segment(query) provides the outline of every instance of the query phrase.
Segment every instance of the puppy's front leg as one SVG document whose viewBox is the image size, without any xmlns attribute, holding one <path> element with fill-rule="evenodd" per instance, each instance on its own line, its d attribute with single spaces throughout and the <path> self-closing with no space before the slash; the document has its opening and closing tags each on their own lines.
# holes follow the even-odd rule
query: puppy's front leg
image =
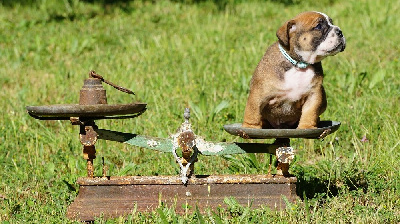
<svg viewBox="0 0 400 224">
<path fill-rule="evenodd" d="M 312 129 L 317 128 L 317 125 L 319 120 L 319 116 L 325 111 L 327 104 L 326 99 L 325 92 L 322 86 L 321 85 L 321 89 L 309 95 L 306 101 L 303 106 L 302 110 L 302 114 L 297 129 Z"/>
<path fill-rule="evenodd" d="M 254 91 L 251 91 L 248 98 L 245 110 L 244 119 L 242 126 L 244 127 L 261 129 L 262 127 L 261 103 L 259 97 Z"/>
</svg>

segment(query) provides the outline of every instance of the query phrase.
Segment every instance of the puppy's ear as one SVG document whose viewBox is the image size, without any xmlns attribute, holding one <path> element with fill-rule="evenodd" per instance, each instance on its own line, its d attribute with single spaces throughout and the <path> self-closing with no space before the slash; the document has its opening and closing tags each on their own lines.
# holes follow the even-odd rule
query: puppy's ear
<svg viewBox="0 0 400 224">
<path fill-rule="evenodd" d="M 290 34 L 296 30 L 296 25 L 294 20 L 290 20 L 280 27 L 277 32 L 276 35 L 278 38 L 280 44 L 287 49 L 291 48 L 290 47 Z"/>
</svg>

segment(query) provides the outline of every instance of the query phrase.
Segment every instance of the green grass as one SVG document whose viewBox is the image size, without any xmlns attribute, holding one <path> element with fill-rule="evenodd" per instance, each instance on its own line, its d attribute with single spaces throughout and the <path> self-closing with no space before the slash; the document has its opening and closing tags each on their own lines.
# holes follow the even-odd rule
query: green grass
<svg viewBox="0 0 400 224">
<path fill-rule="evenodd" d="M 213 223 L 396 223 L 400 222 L 400 136 L 399 132 L 400 70 L 400 41 L 398 37 L 400 1 L 381 2 L 370 0 L 278 1 L 181 1 L 143 1 L 118 1 L 114 5 L 107 1 L 51 0 L 34 1 L 5 1 L 0 8 L 0 107 L 0 221 L 7 223 L 61 223 L 70 222 L 65 216 L 67 206 L 77 197 L 76 177 L 85 176 L 85 162 L 82 157 L 77 128 L 68 122 L 38 121 L 26 115 L 25 106 L 67 103 L 77 103 L 81 86 L 91 68 L 111 81 L 133 90 L 137 95 L 133 98 L 106 85 L 109 103 L 126 103 L 136 100 L 148 103 L 148 110 L 138 118 L 129 120 L 101 121 L 96 123 L 102 128 L 167 138 L 181 124 L 184 107 L 192 107 L 192 124 L 197 134 L 210 141 L 242 141 L 224 132 L 222 126 L 227 123 L 241 122 L 248 92 L 248 84 L 253 71 L 268 45 L 276 41 L 275 32 L 282 23 L 302 11 L 313 10 L 326 12 L 342 29 L 348 43 L 345 52 L 324 60 L 325 82 L 328 98 L 328 108 L 322 119 L 342 121 L 342 127 L 323 141 L 293 140 L 292 144 L 298 151 L 295 163 L 291 167 L 291 172 L 298 177 L 300 200 L 283 211 L 244 208 L 227 199 L 228 208 L 203 214 L 197 212 L 181 216 L 164 206 L 152 213 L 133 212 L 127 219 L 132 222 Z M 154 152 L 116 143 L 99 141 L 97 145 L 96 174 L 101 175 L 101 157 L 105 157 L 110 175 L 177 175 L 179 171 L 172 155 Z M 196 166 L 196 174 L 256 173 L 265 172 L 269 157 L 240 155 L 229 159 L 202 156 Z M 123 222 L 122 219 L 107 220 L 99 219 L 98 223 Z M 364 135 L 369 141 L 361 141 Z"/>
</svg>

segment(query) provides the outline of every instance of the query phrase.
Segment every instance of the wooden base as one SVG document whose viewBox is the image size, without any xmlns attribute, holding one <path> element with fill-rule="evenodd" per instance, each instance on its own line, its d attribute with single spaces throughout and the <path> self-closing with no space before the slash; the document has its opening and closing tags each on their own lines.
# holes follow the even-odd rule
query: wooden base
<svg viewBox="0 0 400 224">
<path fill-rule="evenodd" d="M 71 219 L 83 221 L 91 221 L 98 217 L 117 217 L 129 214 L 136 207 L 137 211 L 143 212 L 155 210 L 162 203 L 168 206 L 174 206 L 177 213 L 193 212 L 196 206 L 202 211 L 208 208 L 213 209 L 220 207 L 226 207 L 223 200 L 227 197 L 234 197 L 238 203 L 244 206 L 250 206 L 257 209 L 261 206 L 267 206 L 273 209 L 282 209 L 286 207 L 285 203 L 282 196 L 286 197 L 288 201 L 292 202 L 296 200 L 296 187 L 297 179 L 294 177 L 268 177 L 265 175 L 220 175 L 218 176 L 200 176 L 192 177 L 186 186 L 182 184 L 179 177 L 175 176 L 139 176 L 119 177 L 97 178 L 80 178 L 76 181 L 80 186 L 79 193 L 76 199 L 69 207 L 66 215 Z"/>
</svg>

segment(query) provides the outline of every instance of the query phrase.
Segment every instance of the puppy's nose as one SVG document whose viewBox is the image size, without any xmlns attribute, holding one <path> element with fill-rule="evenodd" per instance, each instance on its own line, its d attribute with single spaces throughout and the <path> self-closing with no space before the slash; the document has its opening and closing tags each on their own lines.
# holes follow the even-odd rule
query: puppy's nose
<svg viewBox="0 0 400 224">
<path fill-rule="evenodd" d="M 342 52 L 345 50 L 346 46 L 347 45 L 343 44 L 340 50 Z"/>
<path fill-rule="evenodd" d="M 338 28 L 336 28 L 335 32 L 338 37 L 342 38 L 343 36 L 343 35 L 342 31 Z"/>
</svg>

